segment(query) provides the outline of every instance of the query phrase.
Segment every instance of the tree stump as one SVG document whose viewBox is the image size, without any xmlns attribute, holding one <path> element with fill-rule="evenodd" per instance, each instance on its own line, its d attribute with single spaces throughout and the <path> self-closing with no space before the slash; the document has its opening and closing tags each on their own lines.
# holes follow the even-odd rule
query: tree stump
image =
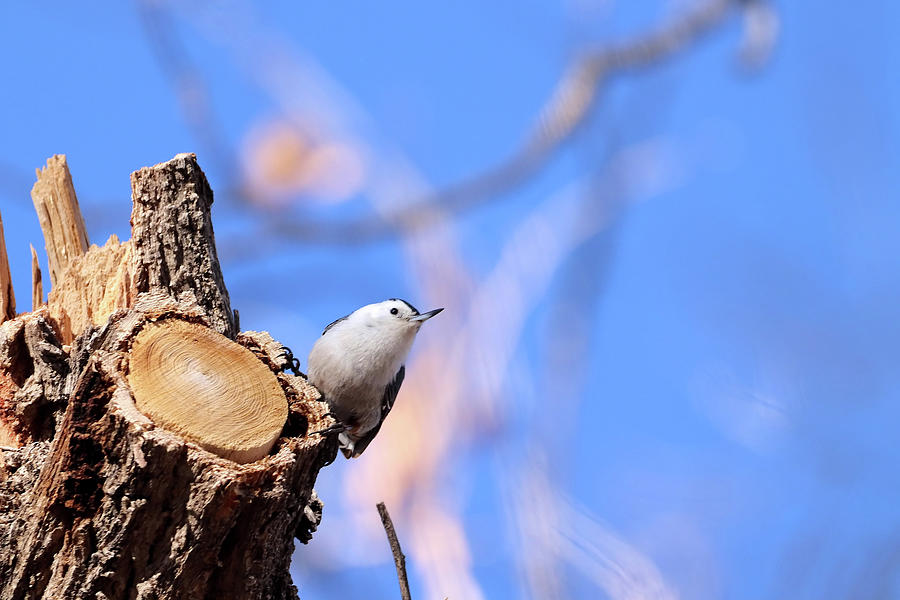
<svg viewBox="0 0 900 600">
<path fill-rule="evenodd" d="M 288 571 L 295 536 L 305 543 L 318 523 L 322 508 L 312 489 L 319 469 L 336 458 L 336 441 L 307 433 L 334 425 L 317 391 L 302 378 L 286 372 L 282 346 L 264 332 L 238 332 L 216 255 L 210 212 L 213 194 L 193 155 L 182 153 L 168 162 L 133 173 L 132 240 L 90 247 L 64 157 L 53 157 L 39 176 L 33 195 L 41 220 L 51 259 L 51 288 L 47 305 L 17 316 L 2 313 L 14 304 L 3 247 L 0 243 L 0 431 L 0 569 L 0 599 L 62 598 L 298 598 Z"/>
</svg>

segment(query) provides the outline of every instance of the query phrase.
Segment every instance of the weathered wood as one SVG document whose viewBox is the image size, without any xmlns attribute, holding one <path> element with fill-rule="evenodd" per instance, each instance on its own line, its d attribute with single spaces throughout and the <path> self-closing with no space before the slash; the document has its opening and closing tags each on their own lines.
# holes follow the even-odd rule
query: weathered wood
<svg viewBox="0 0 900 600">
<path fill-rule="evenodd" d="M 67 398 L 62 388 L 69 373 L 68 358 L 63 351 L 48 311 L 43 309 L 32 313 L 27 313 L 0 325 L 0 421 L 6 431 L 14 437 L 17 445 L 51 439 Z"/>
<path fill-rule="evenodd" d="M 71 260 L 87 251 L 89 243 L 85 225 L 79 206 L 65 155 L 56 155 L 48 159 L 47 164 L 43 169 L 36 170 L 37 180 L 32 189 L 31 195 L 45 239 L 51 285 L 54 286 Z"/>
<path fill-rule="evenodd" d="M 42 275 L 36 250 L 33 245 L 30 245 L 32 260 L 32 311 L 36 311 L 39 308 L 44 305 L 43 292 Z"/>
<path fill-rule="evenodd" d="M 132 240 L 135 246 L 133 261 L 133 278 L 135 289 L 138 293 L 161 288 L 178 298 L 185 292 L 192 294 L 197 304 L 205 310 L 214 329 L 232 339 L 235 334 L 232 310 L 216 253 L 214 235 L 210 213 L 213 193 L 193 154 L 180 154 L 170 161 L 139 170 L 131 175 L 133 204 L 132 221 Z"/>
<path fill-rule="evenodd" d="M 2 214 L 0 214 L 0 324 L 5 321 L 14 317 L 16 313 L 15 306 L 15 300 L 8 260 L 3 227 Z"/>
</svg>

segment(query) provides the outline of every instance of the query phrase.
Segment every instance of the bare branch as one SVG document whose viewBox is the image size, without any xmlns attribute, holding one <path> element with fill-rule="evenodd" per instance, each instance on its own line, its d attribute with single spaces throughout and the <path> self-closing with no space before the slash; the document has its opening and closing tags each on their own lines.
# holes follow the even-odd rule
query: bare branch
<svg viewBox="0 0 900 600">
<path fill-rule="evenodd" d="M 179 37 L 177 28 L 160 2 L 149 0 L 137 0 L 136 5 L 138 18 L 149 46 L 163 74 L 172 85 L 187 125 L 205 149 L 204 155 L 213 160 L 215 168 L 223 173 L 237 173 L 236 161 L 221 122 L 214 110 L 211 91 L 205 83 L 200 69 L 192 60 L 186 46 Z"/>
<path fill-rule="evenodd" d="M 391 548 L 397 572 L 398 580 L 400 586 L 401 596 L 402 600 L 411 600 L 405 562 L 405 557 L 402 551 L 391 519 L 384 502 L 380 502 L 376 505 Z"/>
</svg>

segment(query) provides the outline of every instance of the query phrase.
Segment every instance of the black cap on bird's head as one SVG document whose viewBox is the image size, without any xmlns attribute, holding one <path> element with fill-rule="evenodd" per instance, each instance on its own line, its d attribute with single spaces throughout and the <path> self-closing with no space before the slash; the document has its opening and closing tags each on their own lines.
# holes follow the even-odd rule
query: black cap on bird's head
<svg viewBox="0 0 900 600">
<path fill-rule="evenodd" d="M 441 312 L 443 308 L 434 309 L 425 313 L 421 313 L 413 306 L 408 302 L 402 299 L 396 298 L 392 298 L 387 301 L 390 302 L 399 302 L 407 306 L 411 312 L 407 319 L 412 322 L 423 322 L 427 320 Z"/>
</svg>

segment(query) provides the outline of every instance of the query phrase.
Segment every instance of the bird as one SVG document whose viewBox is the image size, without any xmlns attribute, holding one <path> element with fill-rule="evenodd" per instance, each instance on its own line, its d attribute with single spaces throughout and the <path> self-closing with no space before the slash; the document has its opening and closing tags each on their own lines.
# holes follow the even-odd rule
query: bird
<svg viewBox="0 0 900 600">
<path fill-rule="evenodd" d="M 441 308 L 422 313 L 405 300 L 393 298 L 380 302 L 366 305 L 330 323 L 312 347 L 308 359 L 307 378 L 321 393 L 338 425 L 328 429 L 338 431 L 339 447 L 346 458 L 358 458 L 372 441 L 392 408 L 405 375 L 405 362 L 416 335 L 424 322 L 441 312 Z"/>
</svg>

